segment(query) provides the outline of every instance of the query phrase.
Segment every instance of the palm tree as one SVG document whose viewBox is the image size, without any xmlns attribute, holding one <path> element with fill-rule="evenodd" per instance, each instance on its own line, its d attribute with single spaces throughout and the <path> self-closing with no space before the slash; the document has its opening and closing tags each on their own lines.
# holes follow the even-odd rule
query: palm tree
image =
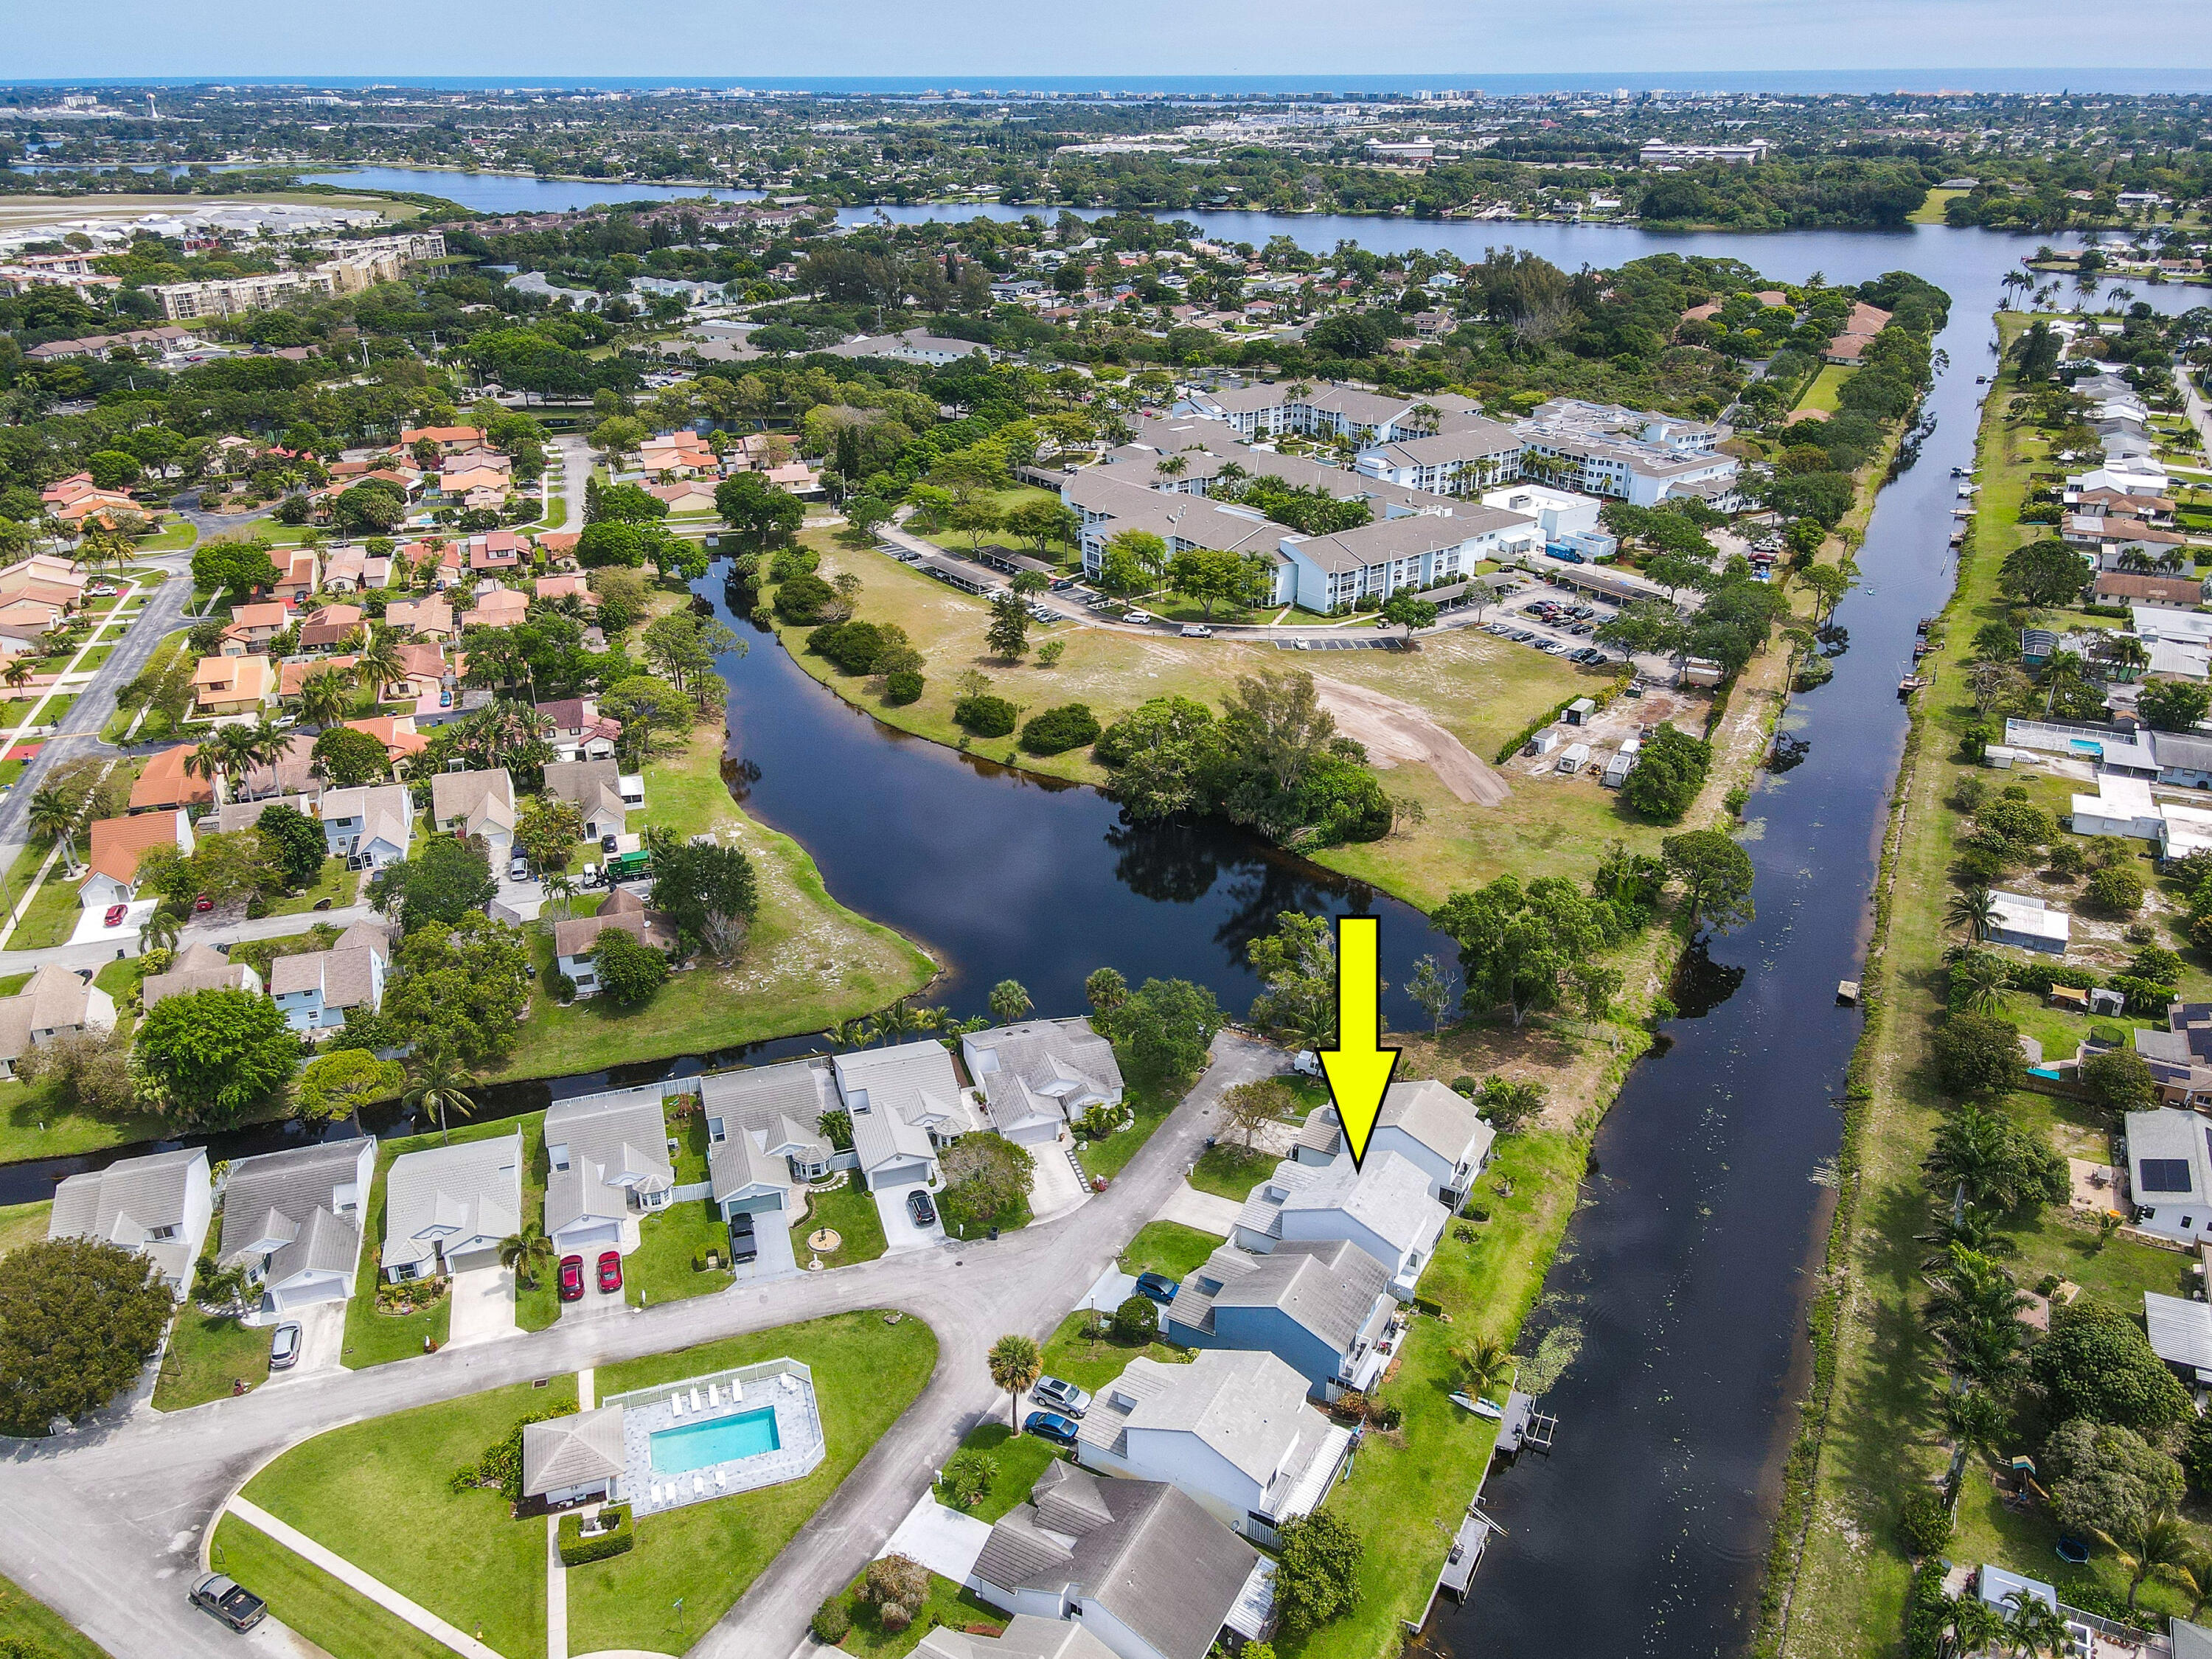
<svg viewBox="0 0 2212 1659">
<path fill-rule="evenodd" d="M 82 804 L 74 804 L 51 786 L 34 791 L 28 805 L 28 825 L 33 834 L 50 843 L 59 841 L 64 848 L 64 869 L 73 873 L 76 864 L 72 838 L 82 810 Z"/>
<path fill-rule="evenodd" d="M 2019 1195 L 2019 1161 L 2010 1126 L 2003 1115 L 1969 1103 L 1948 1115 L 1937 1129 L 1933 1146 L 1922 1165 L 1931 1189 L 1946 1197 L 1960 1191 L 1967 1206 L 1986 1206 L 2002 1212 L 2012 1210 Z"/>
<path fill-rule="evenodd" d="M 2002 1615 L 1977 1596 L 1960 1596 L 1950 1603 L 1947 1615 L 1947 1624 L 1954 1643 L 1954 1651 L 1962 1656 L 1977 1653 L 1993 1645 L 2004 1636 L 2007 1624 Z"/>
<path fill-rule="evenodd" d="M 2130 1574 L 2127 1605 L 2133 1611 L 2141 1585 L 2153 1572 L 2177 1567 L 2188 1559 L 2194 1547 L 2188 1527 L 2170 1510 L 2147 1516 L 2141 1524 L 2120 1539 L 2100 1531 L 2098 1535 L 2114 1549 L 2117 1558 Z"/>
<path fill-rule="evenodd" d="M 0 676 L 11 690 L 20 691 L 33 676 L 27 658 L 18 656 L 10 660 Z"/>
<path fill-rule="evenodd" d="M 419 1106 L 433 1113 L 441 1128 L 441 1139 L 449 1145 L 448 1114 L 457 1112 L 466 1117 L 473 1112 L 473 1101 L 464 1089 L 471 1080 L 470 1074 L 447 1047 L 440 1042 L 415 1055 L 411 1066 L 411 1085 L 403 1097 L 403 1104 L 410 1109 Z"/>
<path fill-rule="evenodd" d="M 1937 1272 L 1949 1266 L 1949 1249 L 1954 1244 L 1993 1260 L 2014 1259 L 2019 1253 L 2018 1243 L 1998 1230 L 1998 1219 L 1989 1210 L 1965 1205 L 1955 1219 L 1945 1218 L 1932 1234 L 1917 1236 L 1923 1241 L 1936 1245 L 1936 1252 L 1923 1263 L 1923 1271 Z"/>
<path fill-rule="evenodd" d="M 2017 1369 L 2026 1334 L 2016 1316 L 2029 1304 L 2003 1267 L 1987 1256 L 1954 1243 L 1947 1252 L 1948 1261 L 1943 1271 L 1925 1276 L 1933 1293 L 1923 1311 L 1929 1328 L 1944 1347 L 1955 1372 L 1984 1382 L 1995 1382 Z"/>
<path fill-rule="evenodd" d="M 1517 1365 L 1517 1359 L 1505 1342 L 1492 1336 L 1480 1336 L 1452 1350 L 1451 1356 L 1460 1367 L 1467 1393 L 1478 1398 L 1500 1382 L 1510 1382 Z"/>
<path fill-rule="evenodd" d="M 1988 886 L 1977 884 L 1954 896 L 1947 905 L 1946 918 L 1951 925 L 1968 927 L 1977 942 L 1985 939 L 1997 919 L 1993 896 Z"/>
<path fill-rule="evenodd" d="M 498 1248 L 500 1265 L 515 1272 L 522 1281 L 534 1285 L 538 1272 L 554 1259 L 556 1253 L 555 1244 L 538 1221 L 525 1222 L 517 1231 L 501 1240 Z"/>
<path fill-rule="evenodd" d="M 1944 1394 L 1941 1406 L 1946 1430 L 1960 1447 L 1991 1456 L 2008 1427 L 2008 1415 L 1996 1395 L 1984 1389 L 1969 1388 Z"/>
<path fill-rule="evenodd" d="M 1010 1334 L 1000 1336 L 989 1350 L 987 1362 L 994 1384 L 1009 1393 L 1012 1430 L 1017 1437 L 1020 1433 L 1019 1397 L 1036 1383 L 1042 1372 L 1041 1353 L 1036 1340 L 1024 1334 Z"/>
<path fill-rule="evenodd" d="M 2189 1619 L 2197 1623 L 2205 1603 L 2212 1599 L 2212 1554 L 2197 1548 L 2191 1551 L 2180 1561 L 2168 1564 L 2164 1570 L 2167 1577 L 2190 1596 L 2191 1603 Z"/>
<path fill-rule="evenodd" d="M 838 1047 L 845 1050 L 865 1047 L 871 1038 L 871 1029 L 866 1018 L 850 1018 L 839 1023 L 827 1033 Z"/>
<path fill-rule="evenodd" d="M 337 723 L 349 711 L 352 698 L 345 670 L 327 667 L 307 677 L 301 684 L 300 704 L 302 714 L 310 724 L 325 728 Z"/>
<path fill-rule="evenodd" d="M 902 1039 L 915 1030 L 916 1018 L 902 998 L 879 1012 L 876 1018 L 876 1036 L 879 1041 L 890 1042 L 895 1039 Z"/>
<path fill-rule="evenodd" d="M 2077 689 L 2086 678 L 2081 657 L 2073 652 L 2057 652 L 2051 656 L 2045 668 L 2043 678 L 2046 691 L 2046 717 L 2050 713 L 2060 691 Z"/>
<path fill-rule="evenodd" d="M 405 666 L 391 629 L 380 629 L 354 664 L 351 672 L 356 684 L 380 701 L 386 687 L 404 676 Z"/>
<path fill-rule="evenodd" d="M 2064 1620 L 2055 1608 L 2037 1598 L 2032 1590 L 2014 1590 L 2007 1599 L 2012 1607 L 2003 1623 L 2006 1638 L 2033 1659 L 2038 1653 L 2048 1653 L 2055 1659 L 2071 1651 L 2071 1636 Z"/>
<path fill-rule="evenodd" d="M 140 937 L 143 953 L 156 950 L 174 951 L 180 933 L 181 919 L 174 911 L 158 904 L 142 924 Z"/>
<path fill-rule="evenodd" d="M 1162 481 L 1171 481 L 1182 476 L 1188 470 L 1188 464 L 1183 456 L 1176 453 L 1162 457 L 1155 465 L 1155 472 Z"/>
<path fill-rule="evenodd" d="M 240 723 L 220 727 L 201 748 L 198 759 L 204 763 L 211 758 L 215 769 L 227 781 L 243 781 L 260 759 L 260 747 L 254 728 Z"/>
<path fill-rule="evenodd" d="M 568 907 L 577 890 L 574 880 L 564 869 L 548 871 L 543 878 L 544 896 L 554 906 L 558 918 L 565 919 L 568 914 Z"/>
<path fill-rule="evenodd" d="M 1986 1014 L 1998 1012 L 2003 1005 L 2003 993 L 2008 985 L 2010 971 L 2006 963 L 1988 951 L 1975 950 L 1964 952 L 1949 966 L 1949 981 L 1954 998 L 1972 1012 Z"/>
</svg>

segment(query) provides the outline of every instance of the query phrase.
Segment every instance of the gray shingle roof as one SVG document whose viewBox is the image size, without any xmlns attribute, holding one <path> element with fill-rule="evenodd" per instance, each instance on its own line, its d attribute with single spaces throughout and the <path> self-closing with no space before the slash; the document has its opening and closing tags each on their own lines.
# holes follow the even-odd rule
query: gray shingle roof
<svg viewBox="0 0 2212 1659">
<path fill-rule="evenodd" d="M 859 1051 L 836 1055 L 831 1062 L 842 1102 L 852 1116 L 855 1150 L 863 1170 L 902 1159 L 934 1157 L 930 1132 L 933 1126 L 940 1134 L 956 1135 L 980 1127 L 963 1095 L 949 1052 L 938 1042 L 927 1040 L 884 1049 Z"/>
<path fill-rule="evenodd" d="M 771 1133 L 770 1146 L 783 1145 L 793 1133 L 803 1137 L 805 1148 L 825 1158 L 830 1145 L 817 1131 L 821 1115 L 841 1106 L 830 1067 L 824 1060 L 807 1060 L 711 1074 L 701 1079 L 702 1110 L 708 1118 L 720 1117 L 731 1127 L 740 1124 Z"/>
<path fill-rule="evenodd" d="M 666 1148 L 667 1131 L 660 1091 L 656 1087 L 607 1091 L 554 1103 L 547 1110 L 543 1133 L 548 1149 L 566 1146 L 571 1164 L 585 1160 L 602 1167 L 610 1178 L 624 1174 L 633 1176 L 639 1192 L 658 1192 L 673 1184 L 673 1167 Z M 547 1228 L 554 1225 L 549 1213 Z"/>
<path fill-rule="evenodd" d="M 971 1635 L 940 1625 L 929 1632 L 914 1650 L 918 1659 L 1115 1659 L 1114 1651 L 1079 1623 L 1019 1613 L 997 1638 Z"/>
<path fill-rule="evenodd" d="M 183 1227 L 195 1165 L 202 1180 L 206 1179 L 207 1160 L 204 1148 L 192 1147 L 119 1160 L 103 1170 L 66 1177 L 56 1188 L 49 1220 L 48 1238 L 83 1237 L 106 1241 L 130 1249 L 142 1250 L 159 1263 L 168 1278 L 181 1279 L 188 1271 L 196 1242 L 179 1235 L 173 1240 L 154 1243 L 149 1235 L 161 1227 Z"/>
<path fill-rule="evenodd" d="M 522 1136 L 514 1134 L 410 1152 L 397 1158 L 387 1173 L 386 1234 L 380 1263 L 384 1268 L 434 1261 L 439 1239 L 502 1238 L 515 1231 L 520 1223 Z"/>
<path fill-rule="evenodd" d="M 622 1408 L 612 1407 L 525 1425 L 522 1443 L 524 1496 L 532 1497 L 621 1476 L 625 1466 Z"/>
<path fill-rule="evenodd" d="M 1304 1165 L 1285 1159 L 1273 1173 L 1254 1188 L 1236 1224 L 1256 1234 L 1284 1237 L 1282 1218 L 1285 1212 L 1340 1211 L 1402 1252 L 1422 1245 L 1445 1212 L 1430 1194 L 1431 1184 L 1425 1173 L 1402 1155 L 1387 1150 L 1370 1152 L 1363 1167 L 1355 1168 L 1347 1156 L 1325 1166 Z"/>
<path fill-rule="evenodd" d="M 1224 1246 L 1184 1281 L 1168 1312 L 1177 1322 L 1209 1334 L 1215 1330 L 1213 1310 L 1222 1308 L 1274 1308 L 1340 1355 L 1349 1353 L 1373 1312 L 1377 1297 L 1388 1297 L 1389 1276 L 1382 1266 L 1351 1242 L 1289 1240 L 1265 1256 Z"/>
<path fill-rule="evenodd" d="M 1030 1021 L 971 1034 L 962 1039 L 969 1069 L 982 1093 L 990 1121 L 1001 1132 L 1036 1117 L 1063 1118 L 1079 1115 L 1085 1108 L 1118 1096 L 1124 1084 L 1109 1042 L 1097 1035 L 1086 1019 Z"/>
<path fill-rule="evenodd" d="M 1131 1362 L 1121 1377 L 1100 1389 L 1080 1427 L 1082 1441 L 1119 1455 L 1129 1455 L 1128 1434 L 1136 1431 L 1188 1433 L 1265 1491 L 1292 1468 L 1302 1472 L 1301 1443 L 1317 1443 L 1328 1421 L 1307 1402 L 1306 1378 L 1271 1352 L 1203 1349 L 1189 1364 L 1165 1364 L 1143 1357 Z"/>
<path fill-rule="evenodd" d="M 232 1164 L 226 1182 L 222 1236 L 217 1255 L 224 1265 L 232 1265 L 250 1245 L 275 1234 L 268 1218 L 273 1214 L 282 1217 L 292 1243 L 297 1243 L 308 1222 L 322 1211 L 347 1231 L 343 1266 L 350 1266 L 357 1250 L 358 1230 L 355 1221 L 335 1216 L 337 1189 L 357 1182 L 364 1139 L 355 1137 L 240 1159 Z M 339 1246 L 326 1237 L 312 1241 L 307 1256 L 325 1257 L 334 1254 Z M 363 1189 L 350 1195 L 357 1213 L 368 1197 Z"/>
</svg>

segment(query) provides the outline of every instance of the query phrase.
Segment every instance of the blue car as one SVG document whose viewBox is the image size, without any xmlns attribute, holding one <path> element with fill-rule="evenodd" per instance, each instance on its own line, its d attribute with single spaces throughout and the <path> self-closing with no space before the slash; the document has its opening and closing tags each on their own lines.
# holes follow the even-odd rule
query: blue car
<svg viewBox="0 0 2212 1659">
<path fill-rule="evenodd" d="M 1172 1304 L 1177 1293 L 1178 1283 L 1157 1272 L 1147 1272 L 1139 1275 L 1134 1282 L 1137 1293 L 1163 1305 Z"/>
<path fill-rule="evenodd" d="M 1024 1420 L 1024 1432 L 1065 1446 L 1072 1447 L 1077 1443 L 1079 1434 L 1077 1424 L 1067 1417 L 1054 1412 L 1036 1411 L 1029 1414 Z"/>
</svg>

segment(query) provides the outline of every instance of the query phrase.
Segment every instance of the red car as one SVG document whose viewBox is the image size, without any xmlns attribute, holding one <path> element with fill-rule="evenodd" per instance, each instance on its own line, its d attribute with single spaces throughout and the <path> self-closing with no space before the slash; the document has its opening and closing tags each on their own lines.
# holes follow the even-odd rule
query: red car
<svg viewBox="0 0 2212 1659">
<path fill-rule="evenodd" d="M 597 1267 L 598 1285 L 600 1291 L 606 1294 L 619 1291 L 623 1286 L 622 1264 L 619 1252 L 611 1249 L 602 1253 L 599 1259 Z"/>
<path fill-rule="evenodd" d="M 558 1298 L 563 1302 L 580 1300 L 585 1293 L 583 1259 L 578 1255 L 562 1258 L 558 1271 Z"/>
<path fill-rule="evenodd" d="M 127 913 L 127 904 L 117 903 L 107 908 L 104 918 L 104 926 L 112 928 L 121 926 Z"/>
<path fill-rule="evenodd" d="M 214 902 L 209 895 L 202 894 L 196 897 L 193 903 L 193 908 L 196 914 L 204 914 L 211 911 L 214 908 Z"/>
</svg>

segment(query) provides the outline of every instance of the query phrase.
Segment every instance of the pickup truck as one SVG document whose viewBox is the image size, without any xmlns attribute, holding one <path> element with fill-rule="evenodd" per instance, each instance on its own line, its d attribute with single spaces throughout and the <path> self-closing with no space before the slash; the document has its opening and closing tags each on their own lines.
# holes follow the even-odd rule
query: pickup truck
<svg viewBox="0 0 2212 1659">
<path fill-rule="evenodd" d="M 210 1573 L 194 1583 L 189 1595 L 192 1602 L 235 1631 L 245 1632 L 259 1624 L 266 1615 L 266 1602 L 223 1575 Z"/>
</svg>

